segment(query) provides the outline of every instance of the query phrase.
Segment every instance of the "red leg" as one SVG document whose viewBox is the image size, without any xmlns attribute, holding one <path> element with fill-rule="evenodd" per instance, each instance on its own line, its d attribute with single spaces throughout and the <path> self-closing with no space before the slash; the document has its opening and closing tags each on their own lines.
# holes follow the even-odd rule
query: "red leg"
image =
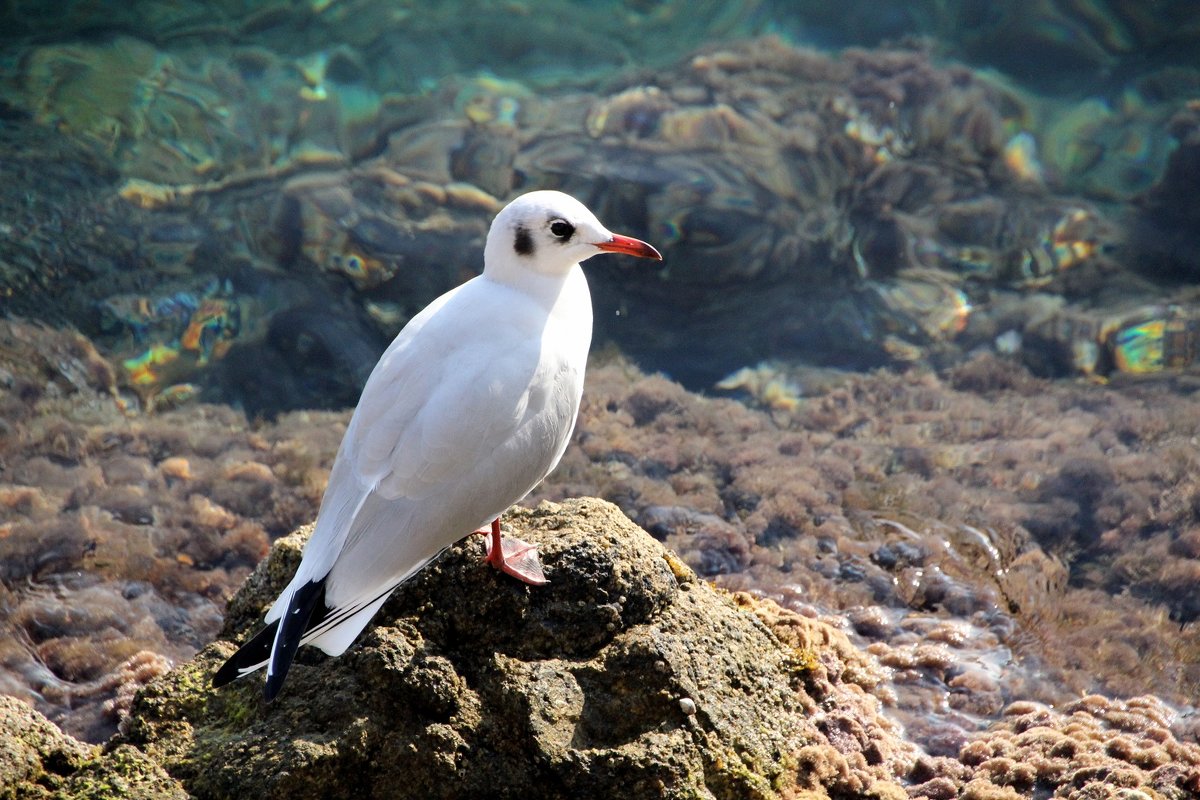
<svg viewBox="0 0 1200 800">
<path fill-rule="evenodd" d="M 490 530 L 481 529 L 474 532 L 487 537 L 487 553 L 484 559 L 489 564 L 507 574 L 531 585 L 543 585 L 548 583 L 539 560 L 536 546 L 513 537 L 504 538 L 501 534 L 499 517 L 491 523 Z"/>
</svg>

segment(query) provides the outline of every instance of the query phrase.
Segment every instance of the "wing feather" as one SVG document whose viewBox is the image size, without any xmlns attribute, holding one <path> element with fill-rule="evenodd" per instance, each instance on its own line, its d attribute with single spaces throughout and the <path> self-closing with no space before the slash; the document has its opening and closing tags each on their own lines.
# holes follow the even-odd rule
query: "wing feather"
<svg viewBox="0 0 1200 800">
<path fill-rule="evenodd" d="M 546 314 L 519 292 L 506 298 L 494 283 L 482 288 L 476 278 L 415 317 L 390 346 L 367 383 L 340 450 L 318 521 L 294 585 L 328 575 L 327 600 L 338 607 L 352 606 L 424 565 L 445 547 L 496 516 L 531 490 L 554 466 L 566 445 L 582 388 L 582 373 L 573 376 L 561 358 L 546 358 L 541 327 L 547 324 Z M 571 385 L 565 397 L 552 397 L 542 388 L 550 377 Z M 489 315 L 503 313 L 505 325 L 488 326 Z M 463 319 L 478 321 L 464 330 Z"/>
</svg>

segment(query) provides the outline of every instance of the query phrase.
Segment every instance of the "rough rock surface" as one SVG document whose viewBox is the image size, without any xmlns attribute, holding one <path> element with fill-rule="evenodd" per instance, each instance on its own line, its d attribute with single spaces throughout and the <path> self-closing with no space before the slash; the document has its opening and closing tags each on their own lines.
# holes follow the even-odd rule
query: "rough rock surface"
<svg viewBox="0 0 1200 800">
<path fill-rule="evenodd" d="M 137 748 L 118 743 L 102 754 L 99 747 L 84 744 L 65 733 L 22 700 L 0 694 L 0 800 L 40 800 L 44 798 L 127 798 L 131 800 L 177 800 L 188 797 L 179 784 Z"/>
<path fill-rule="evenodd" d="M 1188 798 L 1200 793 L 1200 746 L 1172 735 L 1174 711 L 1152 696 L 1120 701 L 1091 696 L 1057 709 L 1026 701 L 1011 703 L 991 729 L 974 736 L 954 758 L 924 755 L 880 712 L 891 697 L 886 667 L 830 625 L 751 597 L 715 590 L 606 501 L 584 499 L 514 511 L 505 522 L 541 546 L 551 585 L 534 590 L 485 567 L 478 540 L 459 544 L 395 595 L 357 645 L 337 660 L 304 649 L 279 700 L 262 703 L 260 676 L 215 691 L 208 684 L 215 669 L 252 628 L 298 561 L 307 529 L 279 541 L 232 602 L 221 639 L 138 694 L 122 731 L 101 749 L 71 739 L 20 700 L 0 697 L 0 800 L 41 798 L 378 797 L 885 798 L 918 800 L 1117 797 Z"/>
<path fill-rule="evenodd" d="M 842 667 L 826 668 L 817 649 L 783 646 L 762 622 L 696 578 L 688 568 L 606 502 L 585 500 L 516 512 L 505 521 L 541 546 L 551 585 L 535 590 L 506 579 L 483 564 L 478 539 L 458 545 L 395 596 L 357 646 L 338 660 L 307 651 L 293 669 L 282 697 L 269 707 L 261 702 L 261 678 L 249 678 L 216 693 L 208 687 L 209 676 L 234 647 L 224 639 L 204 650 L 194 661 L 148 687 L 136 703 L 123 738 L 156 759 L 196 797 L 322 797 L 331 795 L 414 797 L 506 796 L 769 797 L 801 788 L 825 795 L 904 796 L 894 776 L 910 760 L 894 731 L 881 730 L 883 744 L 842 735 L 836 747 L 819 722 L 839 715 L 818 702 L 837 702 Z M 240 636 L 258 623 L 299 556 L 303 533 L 282 540 L 232 604 L 225 633 Z"/>
<path fill-rule="evenodd" d="M 80 742 L 65 734 L 24 702 L 15 698 L 0 695 L 0 799 L 46 797 L 64 782 L 65 776 L 78 769 L 91 756 L 93 748 Z"/>
</svg>

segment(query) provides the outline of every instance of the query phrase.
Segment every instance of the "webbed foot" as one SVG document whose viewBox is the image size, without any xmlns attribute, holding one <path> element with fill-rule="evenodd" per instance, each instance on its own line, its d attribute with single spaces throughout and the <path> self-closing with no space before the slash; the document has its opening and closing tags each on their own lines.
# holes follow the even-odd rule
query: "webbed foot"
<svg viewBox="0 0 1200 800">
<path fill-rule="evenodd" d="M 536 546 L 514 537 L 501 537 L 499 519 L 495 519 L 492 524 L 490 530 L 481 529 L 474 532 L 487 536 L 487 553 L 484 560 L 497 569 L 519 580 L 532 585 L 544 585 L 549 582 L 544 574 Z"/>
</svg>

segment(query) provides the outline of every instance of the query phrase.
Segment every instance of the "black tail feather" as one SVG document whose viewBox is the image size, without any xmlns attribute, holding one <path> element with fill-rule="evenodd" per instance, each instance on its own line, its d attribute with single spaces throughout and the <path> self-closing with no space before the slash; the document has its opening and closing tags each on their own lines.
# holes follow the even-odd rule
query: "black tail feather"
<svg viewBox="0 0 1200 800">
<path fill-rule="evenodd" d="M 270 660 L 264 691 L 265 698 L 269 703 L 278 695 L 305 632 L 309 629 L 314 610 L 320 608 L 322 617 L 325 613 L 325 578 L 315 581 L 310 581 L 295 591 L 283 616 L 276 624 L 280 627 L 269 655 Z"/>
<path fill-rule="evenodd" d="M 213 688 L 219 688 L 270 663 L 274 648 L 273 669 L 269 669 L 264 694 L 269 702 L 278 694 L 299 646 L 306 638 L 316 638 L 341 624 L 395 589 L 395 584 L 369 600 L 338 608 L 326 606 L 325 579 L 304 584 L 292 597 L 287 611 L 282 619 L 272 622 L 255 633 L 215 674 L 212 680 Z M 276 634 L 282 622 L 287 625 L 278 638 L 280 643 L 275 647 Z"/>
<path fill-rule="evenodd" d="M 262 628 L 233 655 L 225 663 L 214 675 L 212 682 L 213 688 L 219 688 L 256 669 L 269 659 L 278 624 L 277 620 Z"/>
</svg>

